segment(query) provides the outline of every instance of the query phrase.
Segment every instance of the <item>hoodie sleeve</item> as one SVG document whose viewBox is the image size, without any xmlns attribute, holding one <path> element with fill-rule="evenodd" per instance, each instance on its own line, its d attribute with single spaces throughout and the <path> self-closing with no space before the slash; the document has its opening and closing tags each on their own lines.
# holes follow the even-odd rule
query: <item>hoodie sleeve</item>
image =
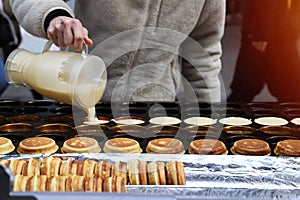
<svg viewBox="0 0 300 200">
<path fill-rule="evenodd" d="M 190 38 L 185 41 L 182 46 L 182 54 L 184 58 L 182 66 L 182 71 L 183 75 L 187 81 L 187 84 L 184 83 L 185 95 L 188 91 L 192 91 L 197 97 L 199 102 L 217 102 L 221 101 L 221 81 L 219 75 L 221 68 L 221 60 L 220 60 L 222 52 L 221 45 L 221 40 L 224 33 L 225 15 L 225 0 L 206 0 L 205 4 L 202 11 L 197 24 L 190 36 Z M 185 98 L 189 98 L 187 94 Z"/>
<path fill-rule="evenodd" d="M 49 14 L 53 19 L 54 17 L 53 13 L 69 16 L 74 16 L 72 9 L 62 0 L 10 0 L 10 3 L 12 10 L 21 26 L 28 32 L 38 37 L 48 38 L 45 29 L 48 26 L 45 24 L 47 17 L 49 22 Z"/>
</svg>

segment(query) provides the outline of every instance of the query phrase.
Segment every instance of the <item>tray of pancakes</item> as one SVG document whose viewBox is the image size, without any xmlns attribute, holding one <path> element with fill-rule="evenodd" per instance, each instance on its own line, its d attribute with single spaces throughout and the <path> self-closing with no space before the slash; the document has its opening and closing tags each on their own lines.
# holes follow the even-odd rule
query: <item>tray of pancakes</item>
<svg viewBox="0 0 300 200">
<path fill-rule="evenodd" d="M 246 156 L 230 155 L 223 156 L 213 155 L 202 155 L 146 154 L 80 154 L 56 154 L 54 155 L 39 155 L 29 156 L 27 155 L 5 156 L 0 159 L 0 163 L 4 166 L 10 169 L 10 173 L 15 177 L 12 186 L 15 193 L 21 192 L 25 194 L 29 192 L 60 192 L 63 198 L 64 194 L 75 193 L 95 193 L 107 192 L 126 193 L 139 195 L 143 194 L 148 195 L 170 195 L 186 198 L 196 196 L 199 198 L 220 198 L 224 199 L 230 197 L 241 198 L 247 195 L 252 198 L 262 199 L 269 198 L 274 199 L 279 193 L 283 199 L 286 197 L 296 199 L 300 194 L 300 183 L 299 160 L 293 157 L 277 157 L 255 156 L 250 159 Z M 286 193 L 287 190 L 294 192 Z"/>
</svg>

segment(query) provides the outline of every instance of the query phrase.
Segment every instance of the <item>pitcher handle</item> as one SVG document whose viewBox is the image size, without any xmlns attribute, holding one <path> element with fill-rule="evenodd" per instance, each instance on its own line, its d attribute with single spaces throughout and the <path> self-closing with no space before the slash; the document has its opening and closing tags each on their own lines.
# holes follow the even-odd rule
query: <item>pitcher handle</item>
<svg viewBox="0 0 300 200">
<path fill-rule="evenodd" d="M 44 46 L 44 47 L 42 51 L 42 53 L 44 53 L 50 51 L 50 47 L 52 46 L 53 42 L 50 40 L 48 40 Z M 81 54 L 84 55 L 88 54 L 88 45 L 87 47 L 86 43 L 84 43 L 84 46 L 82 50 Z"/>
</svg>

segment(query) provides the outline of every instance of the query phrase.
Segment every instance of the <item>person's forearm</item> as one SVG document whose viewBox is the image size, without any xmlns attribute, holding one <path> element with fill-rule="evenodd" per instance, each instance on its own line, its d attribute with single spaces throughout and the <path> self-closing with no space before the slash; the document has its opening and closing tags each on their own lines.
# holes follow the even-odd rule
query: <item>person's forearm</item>
<svg viewBox="0 0 300 200">
<path fill-rule="evenodd" d="M 57 10 L 63 10 L 65 14 L 66 13 L 69 13 L 70 16 L 74 16 L 73 13 L 71 9 L 64 1 L 60 0 L 25 0 L 27 1 L 21 0 L 10 0 L 10 3 L 12 10 L 21 26 L 27 31 L 35 36 L 47 38 L 47 34 L 45 28 L 45 22 L 48 15 L 53 12 Z"/>
</svg>

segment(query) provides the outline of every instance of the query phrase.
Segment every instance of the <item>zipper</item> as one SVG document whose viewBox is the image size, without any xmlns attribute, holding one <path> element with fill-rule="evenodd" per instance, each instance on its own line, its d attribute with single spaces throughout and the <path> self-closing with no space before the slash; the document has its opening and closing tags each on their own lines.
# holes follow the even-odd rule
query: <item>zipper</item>
<svg viewBox="0 0 300 200">
<path fill-rule="evenodd" d="M 143 30 L 148 27 L 155 27 L 157 28 L 159 23 L 159 19 L 163 2 L 165 0 L 147 0 L 148 4 L 146 10 L 146 17 L 145 22 L 143 27 L 141 27 L 142 31 L 142 32 L 137 43 L 137 49 L 130 54 L 128 61 L 126 64 L 126 68 L 128 71 L 129 72 L 126 78 L 125 84 L 123 85 L 124 89 L 124 90 L 121 91 L 125 91 L 126 85 L 129 81 L 131 76 L 131 69 L 137 61 L 138 56 L 141 49 L 140 49 L 142 45 L 144 39 L 147 32 L 147 31 Z"/>
</svg>

